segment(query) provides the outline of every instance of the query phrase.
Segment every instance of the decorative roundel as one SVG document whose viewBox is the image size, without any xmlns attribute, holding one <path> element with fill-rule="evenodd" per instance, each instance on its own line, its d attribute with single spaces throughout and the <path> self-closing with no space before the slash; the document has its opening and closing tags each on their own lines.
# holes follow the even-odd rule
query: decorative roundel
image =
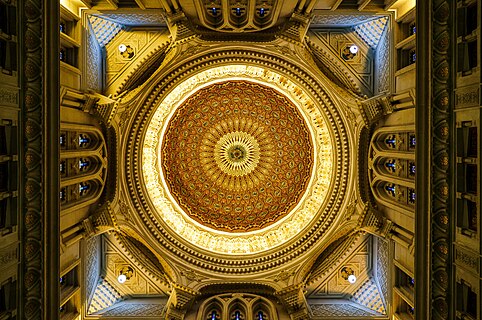
<svg viewBox="0 0 482 320">
<path fill-rule="evenodd" d="M 243 81 L 228 81 L 221 83 L 215 83 L 199 90 L 178 107 L 172 116 L 163 137 L 161 153 L 161 162 L 165 180 L 172 196 L 188 216 L 203 225 L 218 230 L 230 232 L 244 232 L 262 229 L 284 217 L 296 207 L 307 188 L 314 162 L 313 147 L 309 131 L 303 117 L 292 102 L 272 88 L 260 84 Z"/>
</svg>

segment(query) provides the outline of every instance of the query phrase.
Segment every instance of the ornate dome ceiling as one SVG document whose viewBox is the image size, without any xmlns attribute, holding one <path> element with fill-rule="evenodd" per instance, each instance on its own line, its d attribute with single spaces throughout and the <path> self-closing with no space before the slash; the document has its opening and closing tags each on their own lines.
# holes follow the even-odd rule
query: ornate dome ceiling
<svg viewBox="0 0 482 320">
<path fill-rule="evenodd" d="M 319 220 L 326 207 L 333 204 L 327 200 L 333 191 L 334 171 L 333 136 L 322 108 L 316 107 L 310 92 L 275 70 L 253 65 L 232 64 L 212 67 L 186 77 L 166 93 L 150 101 L 152 114 L 138 118 L 146 123 L 142 128 L 142 180 L 133 176 L 148 197 L 143 206 L 147 214 L 145 223 L 179 241 L 198 248 L 231 256 L 264 252 L 293 240 L 302 235 L 299 230 L 315 225 L 322 227 Z"/>
<path fill-rule="evenodd" d="M 164 134 L 161 152 L 161 160 L 164 177 L 170 192 L 180 206 L 189 217 L 207 227 L 228 232 L 243 232 L 262 229 L 281 219 L 297 206 L 307 188 L 314 162 L 313 147 L 309 131 L 303 117 L 292 102 L 272 88 L 255 83 L 244 81 L 230 81 L 212 84 L 199 90 L 177 108 L 170 121 Z"/>
</svg>

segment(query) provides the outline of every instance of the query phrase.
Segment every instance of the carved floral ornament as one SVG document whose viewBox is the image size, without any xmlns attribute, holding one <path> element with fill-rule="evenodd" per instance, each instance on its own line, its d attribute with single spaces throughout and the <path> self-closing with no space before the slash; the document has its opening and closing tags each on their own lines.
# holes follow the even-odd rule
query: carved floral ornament
<svg viewBox="0 0 482 320">
<path fill-rule="evenodd" d="M 353 137 L 351 132 L 345 129 L 345 115 L 338 102 L 341 98 L 337 91 L 326 89 L 332 85 L 326 78 L 310 76 L 304 65 L 300 68 L 296 62 L 280 58 L 275 55 L 252 51 L 226 51 L 211 53 L 194 58 L 181 54 L 178 67 L 159 69 L 145 88 L 148 92 L 138 93 L 146 97 L 129 111 L 130 122 L 126 130 L 124 153 L 119 167 L 125 168 L 125 181 L 121 181 L 130 199 L 124 199 L 136 214 L 137 225 L 147 237 L 145 242 L 150 242 L 160 253 L 206 270 L 234 274 L 243 274 L 270 270 L 290 261 L 304 257 L 304 253 L 328 245 L 342 220 L 342 215 L 336 213 L 345 211 L 355 187 L 350 177 L 356 173 L 354 150 L 349 142 Z M 165 182 L 162 164 L 162 141 L 169 122 L 180 106 L 202 89 L 231 81 L 239 81 L 268 88 L 294 105 L 304 122 L 313 148 L 313 163 L 307 187 L 294 209 L 269 225 L 241 232 L 230 232 L 208 227 L 191 218 L 180 208 Z M 226 136 L 224 142 L 229 143 L 234 141 L 251 144 L 254 158 L 236 169 L 249 171 L 257 156 L 256 145 L 250 138 Z M 229 146 L 221 144 L 219 150 Z M 251 147 L 245 144 L 245 151 Z M 132 100 L 125 101 L 130 104 Z"/>
<path fill-rule="evenodd" d="M 323 206 L 332 178 L 332 139 L 323 115 L 318 108 L 314 107 L 308 94 L 302 90 L 293 82 L 277 72 L 260 67 L 241 65 L 229 65 L 205 70 L 186 79 L 175 87 L 163 100 L 155 111 L 146 129 L 142 153 L 142 170 L 147 192 L 159 218 L 163 220 L 174 232 L 192 244 L 207 250 L 222 253 L 237 254 L 254 253 L 267 250 L 286 242 L 307 226 Z M 307 125 L 312 146 L 313 164 L 311 176 L 307 181 L 306 188 L 297 204 L 283 217 L 270 225 L 259 228 L 250 228 L 245 232 L 227 232 L 225 228 L 217 228 L 212 224 L 202 223 L 201 219 L 193 219 L 186 211 L 186 206 L 178 205 L 182 200 L 168 191 L 176 185 L 170 179 L 166 179 L 166 166 L 162 167 L 163 162 L 167 161 L 162 149 L 162 140 L 169 128 L 169 121 L 184 102 L 197 91 L 228 81 L 242 81 L 252 86 L 262 85 L 267 90 L 287 98 L 295 106 Z M 223 147 L 222 144 L 226 144 L 226 152 L 231 148 L 234 166 L 242 160 L 243 151 L 253 150 L 252 164 L 248 161 L 245 169 L 250 172 L 256 161 L 261 161 L 257 157 L 258 143 L 249 134 L 245 137 L 230 137 L 232 129 L 220 139 L 221 146 L 213 145 L 214 149 Z M 230 170 L 222 160 L 217 158 L 219 168 L 227 172 Z M 233 144 L 240 145 L 238 151 Z M 230 173 L 236 175 L 236 169 Z M 238 159 L 236 151 L 240 153 Z"/>
</svg>

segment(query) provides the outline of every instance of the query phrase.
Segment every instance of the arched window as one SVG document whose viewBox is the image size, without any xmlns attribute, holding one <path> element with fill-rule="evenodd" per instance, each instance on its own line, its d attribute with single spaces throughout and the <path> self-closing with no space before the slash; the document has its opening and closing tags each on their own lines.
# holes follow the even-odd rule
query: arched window
<svg viewBox="0 0 482 320">
<path fill-rule="evenodd" d="M 397 144 L 397 140 L 395 135 L 390 135 L 385 139 L 385 143 L 388 148 L 392 149 L 396 148 Z"/>
<path fill-rule="evenodd" d="M 207 319 L 205 320 L 219 320 L 220 318 L 220 313 L 216 310 L 212 310 L 209 315 Z"/>
<path fill-rule="evenodd" d="M 232 315 L 231 320 L 244 320 L 245 318 L 242 312 L 238 309 L 237 311 L 236 309 Z"/>
<path fill-rule="evenodd" d="M 256 316 L 256 320 L 267 320 L 267 318 L 263 312 L 264 311 L 258 311 L 257 315 Z"/>
</svg>

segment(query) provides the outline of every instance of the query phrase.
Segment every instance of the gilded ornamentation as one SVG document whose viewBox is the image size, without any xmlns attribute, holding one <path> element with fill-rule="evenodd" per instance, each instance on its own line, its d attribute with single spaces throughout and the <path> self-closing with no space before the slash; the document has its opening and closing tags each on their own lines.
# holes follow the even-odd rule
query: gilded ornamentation
<svg viewBox="0 0 482 320">
<path fill-rule="evenodd" d="M 38 136 L 40 132 L 40 128 L 37 122 L 32 119 L 28 119 L 25 125 L 25 132 L 26 136 L 29 140 L 32 139 L 33 139 Z"/>
<path fill-rule="evenodd" d="M 446 170 L 448 167 L 449 161 L 448 154 L 445 152 L 443 152 L 436 158 L 439 165 L 443 170 Z"/>
<path fill-rule="evenodd" d="M 331 178 L 332 160 L 330 156 L 332 148 L 325 120 L 318 109 L 314 107 L 308 96 L 290 80 L 273 71 L 255 66 L 232 65 L 224 67 L 213 67 L 186 79 L 173 91 L 160 102 L 146 130 L 143 149 L 143 173 L 148 192 L 159 217 L 187 241 L 210 250 L 228 253 L 250 253 L 266 250 L 298 234 L 298 230 L 314 218 L 313 211 L 319 210 L 326 195 Z M 166 132 L 166 118 L 170 113 L 174 114 L 182 98 L 188 98 L 191 93 L 204 84 L 224 82 L 233 79 L 253 82 L 263 82 L 267 85 L 274 87 L 294 103 L 309 125 L 309 130 L 313 131 L 312 136 L 316 158 L 310 183 L 313 191 L 303 198 L 301 203 L 279 223 L 269 225 L 260 230 L 255 230 L 246 235 L 239 233 L 228 233 L 193 223 L 178 203 L 172 204 L 163 190 L 169 188 L 167 179 L 159 179 L 158 148 L 161 132 Z M 300 123 L 293 114 L 288 117 L 280 117 L 277 121 L 282 125 L 286 122 L 287 128 L 292 131 L 274 132 L 273 141 L 287 132 L 292 133 L 302 128 L 295 129 L 287 125 L 291 122 Z M 273 119 L 266 118 L 265 111 L 252 123 L 264 124 L 259 129 L 267 127 Z M 290 147 L 288 138 L 286 144 L 276 141 L 276 148 L 281 144 L 283 148 L 298 148 L 298 146 Z M 297 156 L 288 149 L 283 149 L 282 156 Z M 302 173 L 306 168 L 306 164 L 296 163 L 297 169 Z M 220 108 L 227 108 L 222 103 L 228 101 L 224 97 L 222 101 L 216 101 Z M 276 165 L 280 168 L 287 163 L 278 159 Z M 247 121 L 253 117 L 250 113 L 246 118 L 248 129 L 252 120 Z M 233 98 L 239 106 L 247 102 Z M 279 117 L 280 113 L 275 110 L 270 117 Z M 203 124 L 213 120 L 210 119 L 199 121 Z M 191 120 L 182 125 L 189 127 Z M 192 155 L 185 159 L 191 163 Z M 189 129 L 199 129 L 203 130 L 203 126 Z M 296 178 L 299 184 L 304 180 Z M 260 189 L 256 195 L 265 191 Z M 277 93 L 271 98 L 276 100 Z M 182 147 L 191 147 L 184 143 Z M 290 170 L 291 162 L 287 161 Z"/>
<path fill-rule="evenodd" d="M 441 182 L 441 184 L 436 188 L 438 195 L 442 197 L 443 198 L 447 198 L 449 195 L 449 188 L 446 182 Z"/>
<path fill-rule="evenodd" d="M 291 102 L 272 89 L 253 83 L 243 81 L 215 84 L 199 91 L 180 106 L 172 117 L 165 133 L 161 155 L 164 174 L 169 188 L 179 204 L 190 217 L 207 226 L 218 230 L 242 232 L 261 229 L 275 222 L 290 212 L 297 204 L 307 187 L 313 163 L 312 146 L 309 132 L 302 117 Z"/>
<path fill-rule="evenodd" d="M 131 198 L 129 202 L 150 231 L 149 236 L 158 241 L 168 256 L 175 256 L 197 267 L 222 273 L 245 274 L 270 270 L 298 257 L 316 244 L 328 241 L 324 236 L 335 220 L 334 213 L 345 209 L 347 177 L 350 170 L 351 150 L 344 121 L 332 101 L 333 97 L 327 95 L 324 85 L 328 80 L 311 77 L 303 68 L 278 56 L 269 55 L 255 49 L 243 50 L 238 47 L 234 50 L 224 47 L 222 51 L 214 51 L 189 60 L 189 64 L 179 61 L 179 67 L 173 69 L 164 77 L 152 79 L 150 93 L 143 100 L 143 104 L 133 104 L 128 123 L 126 142 L 122 166 L 126 163 L 126 188 Z M 321 196 L 303 198 L 299 210 L 263 230 L 237 234 L 221 233 L 206 229 L 199 225 L 189 224 L 174 202 L 164 200 L 163 187 L 156 177 L 161 177 L 158 170 L 160 131 L 149 132 L 151 122 L 154 128 L 163 128 L 164 119 L 183 101 L 189 97 L 196 88 L 205 87 L 213 83 L 232 79 L 264 82 L 284 94 L 302 111 L 312 133 L 316 156 L 314 170 L 317 175 L 310 188 Z M 219 252 L 215 265 L 205 250 Z M 281 244 L 284 249 L 275 254 L 267 249 Z M 302 236 L 296 231 L 311 220 Z M 234 254 L 256 254 L 233 260 Z M 336 154 L 328 162 L 326 156 L 333 153 L 336 147 Z M 290 243 L 287 239 L 296 239 L 296 245 Z M 153 110 L 160 111 L 160 118 Z M 334 174 L 338 179 L 331 179 Z"/>
<path fill-rule="evenodd" d="M 445 229 L 448 226 L 449 218 L 446 212 L 444 210 L 437 215 L 435 220 L 438 224 L 440 226 Z"/>
<path fill-rule="evenodd" d="M 447 92 L 446 91 L 442 91 L 438 96 L 436 100 L 436 106 L 444 110 L 449 106 L 449 97 Z"/>
<path fill-rule="evenodd" d="M 448 138 L 449 132 L 449 128 L 446 123 L 447 122 L 441 122 L 436 128 L 436 132 L 440 137 L 440 138 L 444 139 L 444 140 Z"/>
<path fill-rule="evenodd" d="M 447 244 L 443 241 L 442 241 L 438 243 L 435 248 L 438 253 L 444 256 L 448 255 L 448 251 L 449 251 Z"/>
</svg>

